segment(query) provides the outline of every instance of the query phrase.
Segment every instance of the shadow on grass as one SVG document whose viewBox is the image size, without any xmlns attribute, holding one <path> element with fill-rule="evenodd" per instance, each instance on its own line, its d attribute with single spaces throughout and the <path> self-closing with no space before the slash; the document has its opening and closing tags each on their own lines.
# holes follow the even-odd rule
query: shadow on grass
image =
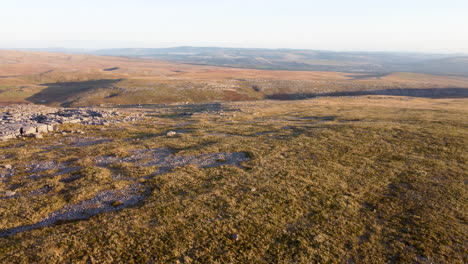
<svg viewBox="0 0 468 264">
<path fill-rule="evenodd" d="M 115 84 L 123 79 L 98 79 L 100 80 L 95 80 L 76 82 L 67 82 L 47 83 L 40 85 L 48 87 L 28 98 L 26 100 L 33 103 L 42 103 L 46 102 L 49 103 L 53 102 L 57 102 L 66 107 L 69 106 L 71 100 L 81 93 L 90 91 L 95 89 L 102 88 L 111 88 L 113 84 Z"/>
<path fill-rule="evenodd" d="M 331 97 L 352 96 L 375 95 L 401 96 L 418 97 L 437 99 L 450 98 L 468 98 L 468 88 L 423 88 L 419 89 L 415 88 L 413 89 L 384 89 L 380 90 L 358 91 L 333 92 L 329 93 L 293 93 L 289 94 L 287 93 L 268 95 L 265 99 L 280 100 L 298 100 L 310 98 L 321 97 Z"/>
</svg>

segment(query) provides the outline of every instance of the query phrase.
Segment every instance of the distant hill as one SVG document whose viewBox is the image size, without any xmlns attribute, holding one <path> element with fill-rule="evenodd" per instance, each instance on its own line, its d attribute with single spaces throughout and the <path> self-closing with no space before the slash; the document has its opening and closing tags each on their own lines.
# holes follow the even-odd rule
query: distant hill
<svg viewBox="0 0 468 264">
<path fill-rule="evenodd" d="M 362 73 L 383 74 L 395 72 L 407 72 L 445 75 L 468 76 L 468 54 L 437 54 L 410 52 L 340 52 L 321 50 L 295 49 L 271 49 L 249 48 L 201 47 L 182 46 L 169 48 L 124 48 L 93 50 L 87 49 L 73 49 L 56 47 L 44 48 L 18 49 L 22 51 L 33 51 L 57 53 L 98 55 L 152 59 L 162 60 L 189 64 L 241 68 L 272 70 L 303 71 L 326 71 L 352 73 Z"/>
<path fill-rule="evenodd" d="M 50 47 L 48 48 L 30 48 L 16 49 L 14 50 L 22 51 L 41 52 L 59 53 L 76 54 L 88 54 L 93 53 L 93 51 L 88 49 L 78 49 L 70 48 L 54 47 Z"/>
<path fill-rule="evenodd" d="M 315 50 L 275 49 L 252 49 L 209 47 L 194 47 L 185 46 L 172 48 L 147 48 L 109 49 L 93 51 L 92 53 L 98 55 L 119 56 L 158 59 L 185 63 L 229 67 L 275 70 L 320 71 L 359 72 L 372 73 L 410 72 L 451 75 L 459 75 L 468 76 L 468 56 L 463 54 L 436 54 L 393 52 L 339 52 Z"/>
<path fill-rule="evenodd" d="M 290 71 L 246 69 L 187 64 L 150 59 L 130 58 L 81 54 L 69 54 L 38 52 L 10 51 L 0 50 L 0 104 L 23 103 L 31 102 L 50 105 L 73 106 L 82 106 L 104 104 L 150 104 L 188 102 L 238 101 L 269 99 L 298 99 L 321 96 L 393 95 L 414 96 L 435 98 L 458 97 L 468 97 L 468 77 L 398 72 L 391 73 L 381 72 L 369 73 L 363 72 L 303 71 Z M 453 72 L 464 67 L 460 66 L 451 68 L 443 65 L 456 64 L 461 65 L 465 63 L 464 58 L 450 59 L 433 59 L 423 64 L 427 71 L 437 71 L 440 66 Z M 308 56 L 342 58 L 347 56 L 349 68 L 378 56 L 372 54 L 364 58 L 354 55 L 316 53 L 303 51 Z M 259 50 L 263 57 L 251 57 L 263 65 L 268 65 L 268 61 L 285 61 L 292 58 L 293 54 L 285 52 L 271 52 L 267 57 L 268 50 Z M 186 47 L 182 49 L 187 53 L 200 51 L 204 49 Z M 380 60 L 402 60 L 395 56 L 384 57 Z M 412 55 L 417 64 L 419 55 Z M 300 63 L 290 64 L 295 67 L 300 67 Z M 135 52 L 145 53 L 144 49 L 131 52 Z M 245 49 L 242 54 L 254 51 Z M 219 54 L 225 54 L 222 50 L 218 49 Z M 329 61 L 330 69 L 335 66 Z"/>
<path fill-rule="evenodd" d="M 414 63 L 411 68 L 408 68 L 407 71 L 411 71 L 413 69 L 417 69 L 418 72 L 421 72 L 433 74 L 443 74 L 448 75 L 452 74 L 457 75 L 468 75 L 468 56 L 462 56 L 458 57 L 443 58 L 430 60 Z"/>
</svg>

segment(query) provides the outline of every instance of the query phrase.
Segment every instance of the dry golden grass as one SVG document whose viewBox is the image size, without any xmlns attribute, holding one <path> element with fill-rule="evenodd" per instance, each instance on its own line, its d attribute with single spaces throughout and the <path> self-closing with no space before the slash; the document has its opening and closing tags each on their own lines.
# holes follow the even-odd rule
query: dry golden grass
<svg viewBox="0 0 468 264">
<path fill-rule="evenodd" d="M 31 139 L 0 142 L 2 162 L 12 164 L 17 171 L 8 181 L 0 183 L 0 191 L 15 189 L 21 196 L 9 199 L 0 199 L 0 230 L 33 223 L 64 206 L 88 199 L 103 190 L 121 189 L 137 181 L 148 190 L 146 197 L 136 205 L 117 211 L 94 216 L 87 220 L 63 223 L 0 238 L 0 262 L 9 263 L 337 263 L 467 263 L 467 203 L 466 180 L 468 168 L 468 99 L 432 99 L 372 96 L 352 98 L 327 98 L 299 101 L 275 101 L 241 102 L 190 106 L 178 105 L 143 110 L 148 118 L 143 122 L 104 129 L 70 125 L 66 129 L 82 129 L 86 136 L 113 140 L 80 148 L 71 144 L 80 138 L 76 135 L 48 135 L 42 140 Z M 129 162 L 99 167 L 94 158 L 99 156 L 126 157 L 135 149 L 146 149 L 171 148 L 179 157 L 221 152 L 246 152 L 250 158 L 239 167 L 228 165 L 206 168 L 189 165 L 178 167 L 167 173 L 145 178 L 138 178 L 149 173 L 148 167 L 137 167 Z M 33 181 L 24 177 L 32 174 L 25 169 L 29 163 L 50 160 L 69 163 L 82 169 L 63 175 L 54 175 L 54 171 L 44 171 L 46 177 Z M 42 195 L 27 196 L 29 192 L 45 186 L 51 186 L 50 192 Z M 165 132 L 179 129 L 185 131 L 174 137 L 165 137 Z M 75 173 L 86 176 L 75 181 L 62 181 Z M 128 175 L 127 179 L 108 179 L 113 174 Z M 179 114 L 193 111 L 193 116 Z M 45 152 L 48 146 L 58 146 Z"/>
</svg>

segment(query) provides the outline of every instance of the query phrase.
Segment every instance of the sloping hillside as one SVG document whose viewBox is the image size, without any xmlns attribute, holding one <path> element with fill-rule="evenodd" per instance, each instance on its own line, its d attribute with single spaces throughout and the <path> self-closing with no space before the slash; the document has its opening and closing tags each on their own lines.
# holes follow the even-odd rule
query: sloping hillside
<svg viewBox="0 0 468 264">
<path fill-rule="evenodd" d="M 146 59 L 136 59 L 104 56 L 63 54 L 36 52 L 0 51 L 0 104 L 33 102 L 47 105 L 80 106 L 100 104 L 128 104 L 225 101 L 254 100 L 267 98 L 282 99 L 293 99 L 320 96 L 371 94 L 411 95 L 427 97 L 467 97 L 468 78 L 407 73 L 395 73 L 375 74 L 305 71 L 272 71 L 192 65 Z"/>
</svg>

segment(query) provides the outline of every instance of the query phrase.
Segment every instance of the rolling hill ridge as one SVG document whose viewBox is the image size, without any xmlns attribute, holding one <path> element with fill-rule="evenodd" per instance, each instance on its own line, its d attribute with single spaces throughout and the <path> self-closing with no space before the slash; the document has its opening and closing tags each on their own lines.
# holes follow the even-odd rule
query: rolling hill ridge
<svg viewBox="0 0 468 264">
<path fill-rule="evenodd" d="M 5 104 L 30 102 L 55 106 L 82 106 L 102 104 L 152 104 L 186 102 L 239 101 L 269 99 L 300 99 L 321 96 L 349 96 L 370 94 L 393 95 L 404 95 L 433 98 L 456 97 L 467 97 L 468 77 L 449 75 L 445 76 L 403 72 L 365 73 L 360 72 L 296 71 L 266 70 L 234 68 L 199 65 L 140 58 L 129 58 L 80 54 L 10 51 L 0 51 L 0 103 Z M 452 59 L 439 59 L 451 64 Z M 458 58 L 457 63 L 464 63 L 463 58 Z"/>
</svg>

